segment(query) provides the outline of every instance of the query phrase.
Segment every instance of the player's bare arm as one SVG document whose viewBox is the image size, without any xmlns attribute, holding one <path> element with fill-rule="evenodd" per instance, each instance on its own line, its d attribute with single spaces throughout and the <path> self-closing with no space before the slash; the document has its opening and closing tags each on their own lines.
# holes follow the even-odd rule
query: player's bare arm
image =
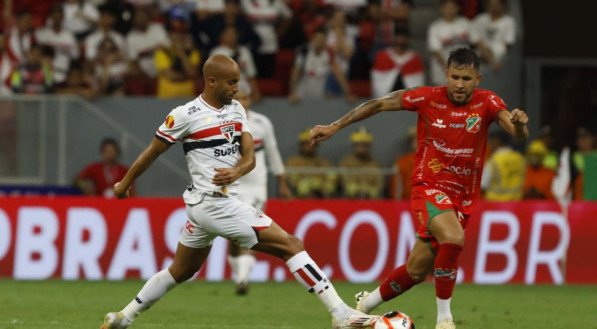
<svg viewBox="0 0 597 329">
<path fill-rule="evenodd" d="M 137 158 L 131 166 L 122 181 L 115 183 L 113 190 L 115 196 L 120 199 L 128 197 L 130 187 L 137 178 L 150 167 L 153 162 L 172 145 L 165 142 L 156 137 L 155 136 L 148 146 Z"/>
<path fill-rule="evenodd" d="M 255 166 L 255 159 L 253 139 L 250 133 L 244 132 L 241 135 L 240 150 L 241 158 L 235 166 L 231 168 L 215 168 L 216 173 L 213 178 L 212 183 L 217 186 L 223 186 L 228 185 L 237 180 L 237 179 L 251 171 Z"/>
<path fill-rule="evenodd" d="M 315 143 L 329 139 L 332 136 L 341 129 L 351 124 L 365 119 L 383 111 L 397 111 L 402 110 L 402 96 L 405 90 L 399 90 L 390 93 L 380 98 L 370 100 L 360 105 L 348 113 L 338 120 L 328 125 L 316 125 L 310 132 L 311 142 Z"/>
<path fill-rule="evenodd" d="M 498 122 L 510 135 L 518 139 L 524 139 L 528 138 L 529 133 L 527 125 L 528 121 L 528 117 L 525 112 L 517 108 L 510 112 L 506 111 L 502 111 L 499 113 Z"/>
</svg>

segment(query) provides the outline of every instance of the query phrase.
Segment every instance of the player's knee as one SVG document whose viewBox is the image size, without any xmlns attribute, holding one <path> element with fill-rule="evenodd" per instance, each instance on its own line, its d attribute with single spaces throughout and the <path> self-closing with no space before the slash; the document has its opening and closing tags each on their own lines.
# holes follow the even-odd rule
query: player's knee
<svg viewBox="0 0 597 329">
<path fill-rule="evenodd" d="M 440 241 L 441 244 L 446 243 L 454 244 L 456 245 L 463 246 L 465 238 L 464 231 L 456 231 L 445 235 L 443 241 Z"/>
</svg>

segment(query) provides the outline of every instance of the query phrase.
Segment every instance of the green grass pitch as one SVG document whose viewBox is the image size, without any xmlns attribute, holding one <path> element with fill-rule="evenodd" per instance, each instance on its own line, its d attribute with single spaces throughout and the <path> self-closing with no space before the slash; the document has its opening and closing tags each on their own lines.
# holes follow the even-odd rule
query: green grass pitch
<svg viewBox="0 0 597 329">
<path fill-rule="evenodd" d="M 132 328 L 159 328 L 178 329 L 197 328 L 226 329 L 271 328 L 288 329 L 331 328 L 329 315 L 316 297 L 306 292 L 296 282 L 252 284 L 249 295 L 240 297 L 234 296 L 232 283 L 191 282 L 179 286 L 138 319 Z M 455 320 L 459 329 L 493 329 L 514 328 L 518 329 L 561 328 L 597 329 L 597 286 L 532 286 L 514 285 L 492 286 L 459 285 L 456 289 L 452 304 Z M 73 282 L 57 281 L 25 282 L 0 279 L 0 329 L 27 328 L 99 328 L 103 314 L 109 311 L 119 310 L 132 299 L 144 282 L 138 281 L 110 282 Z M 418 329 L 433 329 L 435 322 L 435 306 L 434 287 L 429 283 L 424 283 L 397 299 L 382 306 L 373 313 L 381 313 L 394 309 L 400 310 L 412 316 Z M 342 297 L 353 305 L 352 295 L 359 290 L 374 288 L 374 284 L 364 285 L 360 284 L 336 283 L 336 287 Z"/>
</svg>

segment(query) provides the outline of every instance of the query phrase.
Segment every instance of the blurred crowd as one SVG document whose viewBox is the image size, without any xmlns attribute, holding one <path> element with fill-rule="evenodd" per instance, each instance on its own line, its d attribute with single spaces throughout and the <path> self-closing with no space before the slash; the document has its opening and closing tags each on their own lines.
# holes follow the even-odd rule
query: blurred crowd
<svg viewBox="0 0 597 329">
<path fill-rule="evenodd" d="M 47 93 L 76 94 L 89 99 L 105 95 L 155 95 L 162 98 L 194 96 L 202 89 L 201 65 L 213 53 L 223 53 L 235 59 L 242 69 L 242 78 L 250 85 L 252 100 L 259 101 L 262 96 L 285 96 L 293 103 L 305 98 L 342 97 L 352 102 L 358 97 L 377 96 L 398 88 L 407 88 L 428 83 L 443 84 L 443 69 L 448 52 L 464 45 L 478 50 L 488 68 L 499 71 L 502 60 L 515 39 L 515 22 L 507 13 L 506 0 L 441 0 L 437 20 L 428 27 L 427 46 L 420 54 L 412 49 L 409 17 L 415 5 L 412 0 L 78 0 L 18 1 L 4 1 L 2 26 L 4 30 L 0 44 L 0 94 L 20 93 L 31 94 Z"/>
</svg>

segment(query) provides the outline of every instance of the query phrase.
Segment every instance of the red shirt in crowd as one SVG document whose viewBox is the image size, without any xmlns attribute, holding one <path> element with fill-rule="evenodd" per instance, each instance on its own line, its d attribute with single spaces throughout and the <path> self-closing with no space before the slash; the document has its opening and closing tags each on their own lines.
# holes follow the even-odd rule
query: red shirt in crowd
<svg viewBox="0 0 597 329">
<path fill-rule="evenodd" d="M 113 195 L 112 189 L 114 184 L 122 180 L 128 170 L 128 167 L 120 164 L 109 165 L 99 162 L 88 165 L 82 170 L 78 177 L 80 179 L 92 181 L 95 189 L 95 195 L 99 196 L 112 197 Z"/>
</svg>

